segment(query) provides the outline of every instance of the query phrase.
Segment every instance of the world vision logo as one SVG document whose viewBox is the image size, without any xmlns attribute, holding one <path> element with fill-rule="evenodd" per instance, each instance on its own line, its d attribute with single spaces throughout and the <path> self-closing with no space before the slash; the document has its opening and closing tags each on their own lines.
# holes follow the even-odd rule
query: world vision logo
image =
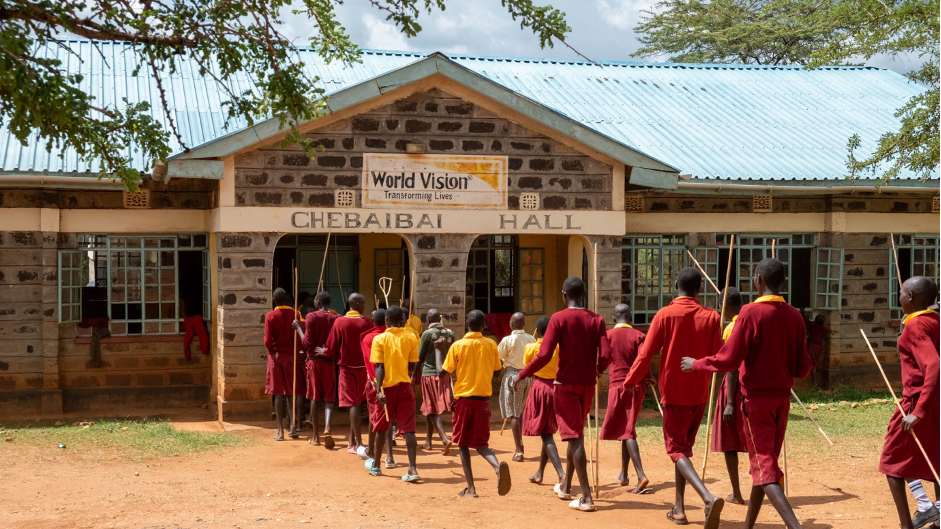
<svg viewBox="0 0 941 529">
<path fill-rule="evenodd" d="M 507 156 L 365 154 L 363 166 L 363 206 L 374 208 L 396 206 L 431 208 L 482 208 L 507 209 Z"/>
</svg>

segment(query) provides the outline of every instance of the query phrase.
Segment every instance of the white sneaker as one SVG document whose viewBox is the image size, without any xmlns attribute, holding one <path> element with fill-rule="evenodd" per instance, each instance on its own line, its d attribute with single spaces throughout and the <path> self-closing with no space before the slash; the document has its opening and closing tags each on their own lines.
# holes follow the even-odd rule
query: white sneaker
<svg viewBox="0 0 941 529">
<path fill-rule="evenodd" d="M 364 460 L 368 458 L 367 453 L 367 447 L 365 446 L 359 446 L 356 450 L 356 454 L 360 459 Z"/>
</svg>

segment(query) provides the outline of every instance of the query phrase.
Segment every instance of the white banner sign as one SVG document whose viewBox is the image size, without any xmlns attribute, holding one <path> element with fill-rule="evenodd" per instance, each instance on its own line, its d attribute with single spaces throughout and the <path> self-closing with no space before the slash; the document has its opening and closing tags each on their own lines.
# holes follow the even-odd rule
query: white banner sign
<svg viewBox="0 0 941 529">
<path fill-rule="evenodd" d="M 507 156 L 419 155 L 365 153 L 363 165 L 363 208 L 385 208 L 397 206 L 429 208 L 474 208 L 507 209 Z"/>
</svg>

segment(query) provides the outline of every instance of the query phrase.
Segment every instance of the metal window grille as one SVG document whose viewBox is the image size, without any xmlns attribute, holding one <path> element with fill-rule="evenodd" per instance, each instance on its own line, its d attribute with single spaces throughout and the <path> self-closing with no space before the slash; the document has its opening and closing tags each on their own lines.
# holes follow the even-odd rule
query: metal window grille
<svg viewBox="0 0 941 529">
<path fill-rule="evenodd" d="M 136 193 L 131 193 L 126 190 L 123 193 L 123 202 L 125 208 L 149 208 L 150 196 L 150 191 L 146 189 L 141 189 Z"/>
<path fill-rule="evenodd" d="M 899 262 L 903 281 L 914 276 L 924 276 L 933 278 L 937 285 L 939 278 L 939 239 L 938 235 L 896 234 L 895 239 L 896 249 L 899 255 Z M 894 255 L 890 249 L 889 281 L 890 305 L 893 319 L 899 319 L 903 316 L 899 302 L 899 282 Z"/>
<path fill-rule="evenodd" d="M 546 312 L 545 306 L 544 263 L 544 248 L 520 248 L 520 307 L 522 312 L 526 314 L 542 314 Z"/>
<path fill-rule="evenodd" d="M 772 240 L 775 240 L 775 257 L 784 264 L 787 279 L 781 290 L 781 295 L 787 299 L 789 295 L 792 276 L 792 250 L 796 248 L 815 248 L 815 234 L 742 234 L 735 237 L 735 266 L 730 275 L 730 284 L 738 288 L 742 295 L 744 303 L 748 303 L 759 297 L 760 293 L 756 292 L 753 284 L 754 270 L 758 263 L 765 258 L 772 257 Z M 716 234 L 716 245 L 719 249 L 728 248 L 730 240 L 730 234 Z M 717 265 L 715 275 L 707 269 L 715 284 L 720 285 L 719 270 Z"/>
<path fill-rule="evenodd" d="M 753 198 L 753 212 L 772 212 L 772 195 L 754 195 Z"/>
<path fill-rule="evenodd" d="M 202 251 L 202 273 L 204 293 L 203 318 L 211 320 L 209 309 L 208 237 L 204 234 L 182 234 L 178 235 L 133 236 L 81 235 L 77 238 L 79 249 L 59 251 L 60 274 L 59 290 L 60 318 L 62 322 L 81 320 L 81 288 L 85 286 L 104 287 L 107 292 L 107 314 L 112 335 L 144 335 L 177 334 L 183 317 L 177 280 L 179 271 L 179 251 Z"/>
<path fill-rule="evenodd" d="M 816 248 L 816 255 L 815 273 L 814 282 L 814 308 L 821 310 L 840 310 L 842 301 L 842 287 L 844 252 L 844 248 Z"/>
<path fill-rule="evenodd" d="M 355 195 L 353 190 L 337 190 L 335 194 L 335 201 L 336 207 L 348 208 L 349 207 L 354 207 L 355 203 Z"/>
<path fill-rule="evenodd" d="M 520 209 L 525 210 L 537 210 L 539 205 L 539 193 L 521 193 L 520 198 Z"/>
<path fill-rule="evenodd" d="M 645 204 L 643 195 L 625 195 L 625 210 L 629 212 L 643 212 Z"/>
<path fill-rule="evenodd" d="M 686 243 L 686 235 L 659 235 L 625 236 L 622 241 L 622 300 L 632 306 L 635 324 L 648 324 L 656 313 L 672 296 L 674 280 L 680 269 L 686 265 L 685 247 Z"/>
<path fill-rule="evenodd" d="M 497 297 L 514 297 L 516 292 L 517 266 L 517 249 L 518 243 L 516 235 L 487 235 L 476 238 L 469 252 L 466 279 L 466 307 L 481 309 L 487 313 L 491 312 L 491 299 Z"/>
</svg>

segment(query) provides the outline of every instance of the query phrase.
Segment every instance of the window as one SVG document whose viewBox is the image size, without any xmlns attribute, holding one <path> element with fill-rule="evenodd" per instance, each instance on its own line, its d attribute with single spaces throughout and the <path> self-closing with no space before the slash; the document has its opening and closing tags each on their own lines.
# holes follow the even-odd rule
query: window
<svg viewBox="0 0 941 529">
<path fill-rule="evenodd" d="M 516 312 L 516 289 L 518 265 L 517 261 L 518 241 L 516 235 L 489 235 L 479 237 L 474 241 L 468 255 L 466 296 L 469 310 L 475 309 L 488 313 Z"/>
<path fill-rule="evenodd" d="M 634 324 L 649 324 L 656 312 L 672 298 L 673 284 L 680 269 L 687 265 L 685 250 L 686 235 L 675 235 L 649 235 L 624 237 L 622 243 L 622 270 L 621 274 L 622 292 L 622 300 L 633 308 Z"/>
<path fill-rule="evenodd" d="M 900 319 L 902 314 L 899 302 L 899 272 L 903 282 L 913 276 L 926 276 L 931 278 L 937 283 L 939 279 L 939 237 L 935 235 L 896 234 L 894 237 L 896 249 L 898 256 L 898 271 L 896 268 L 895 257 L 890 249 L 890 305 L 893 319 Z"/>
<path fill-rule="evenodd" d="M 817 248 L 816 271 L 814 294 L 815 298 L 814 308 L 825 310 L 837 310 L 841 309 L 842 293 L 842 284 L 844 253 L 843 248 Z"/>
<path fill-rule="evenodd" d="M 525 314 L 545 314 L 544 271 L 544 248 L 520 248 L 520 271 L 521 311 Z"/>
<path fill-rule="evenodd" d="M 205 319 L 210 319 L 207 236 L 203 234 L 182 234 L 169 236 L 79 235 L 76 250 L 63 250 L 59 256 L 59 297 L 61 322 L 74 322 L 106 319 L 113 335 L 143 335 L 178 334 L 183 316 L 201 315 Z"/>
</svg>

